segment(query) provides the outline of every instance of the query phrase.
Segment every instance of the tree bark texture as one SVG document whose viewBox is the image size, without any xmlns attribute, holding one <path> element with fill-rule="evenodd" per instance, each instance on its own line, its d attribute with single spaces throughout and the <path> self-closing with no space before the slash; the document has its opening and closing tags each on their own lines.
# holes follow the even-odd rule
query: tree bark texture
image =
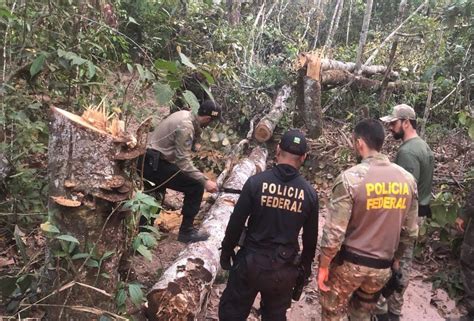
<svg viewBox="0 0 474 321">
<path fill-rule="evenodd" d="M 321 83 L 324 88 L 331 88 L 350 84 L 350 87 L 354 89 L 378 91 L 381 88 L 382 82 L 377 80 L 370 79 L 362 76 L 358 76 L 343 70 L 328 70 L 321 73 Z M 398 92 L 416 90 L 426 88 L 425 84 L 406 81 L 396 81 L 387 83 L 387 90 L 390 92 Z"/>
<path fill-rule="evenodd" d="M 299 76 L 297 84 L 297 105 L 302 117 L 301 117 L 307 130 L 307 136 L 310 138 L 317 138 L 322 134 L 323 122 L 321 103 L 321 84 L 319 80 L 313 79 L 305 75 L 305 73 L 299 73 Z"/>
<path fill-rule="evenodd" d="M 234 26 L 239 24 L 240 22 L 240 16 L 241 0 L 227 0 L 228 17 L 229 23 L 229 24 Z"/>
<path fill-rule="evenodd" d="M 123 224 L 124 212 L 114 214 L 114 208 L 118 202 L 128 199 L 132 191 L 131 181 L 125 171 L 125 163 L 117 158 L 125 159 L 145 152 L 146 135 L 140 134 L 135 149 L 126 147 L 126 139 L 112 135 L 95 127 L 84 121 L 81 117 L 60 109 L 52 107 L 51 112 L 50 134 L 48 158 L 49 193 L 50 197 L 48 204 L 50 219 L 58 228 L 61 234 L 71 235 L 79 241 L 75 252 L 92 254 L 89 258 L 83 258 L 69 262 L 70 274 L 65 274 L 58 270 L 55 279 L 64 281 L 70 279 L 113 293 L 119 280 L 118 267 L 126 240 L 125 230 Z M 92 307 L 112 311 L 116 309 L 113 298 L 85 287 L 73 286 L 67 296 L 65 292 L 59 292 L 51 297 L 51 302 L 59 304 Z M 49 312 L 50 320 L 90 320 L 92 316 L 66 308 L 62 313 L 58 307 Z M 86 266 L 85 260 L 93 260 L 97 262 L 107 253 L 107 257 L 96 267 Z M 50 251 L 57 251 L 58 241 L 52 241 Z M 141 126 L 139 132 L 143 133 L 145 127 Z M 107 273 L 108 277 L 104 277 L 103 273 Z M 53 284 L 54 288 L 60 284 Z"/>
<path fill-rule="evenodd" d="M 254 136 L 257 141 L 261 143 L 268 141 L 272 137 L 274 129 L 282 117 L 285 112 L 288 108 L 287 99 L 289 98 L 291 91 L 291 87 L 284 85 L 278 93 L 275 101 L 269 113 L 263 117 L 257 125 L 254 132 Z"/>
<path fill-rule="evenodd" d="M 341 15 L 343 10 L 344 0 L 337 0 L 334 11 L 327 37 L 324 47 L 325 52 L 326 51 L 330 49 L 332 45 L 333 38 L 338 28 L 339 23 Z"/>
<path fill-rule="evenodd" d="M 366 10 L 364 15 L 363 22 L 360 35 L 359 43 L 357 53 L 355 71 L 358 74 L 361 64 L 362 57 L 366 42 L 370 23 L 372 10 L 373 0 L 367 0 L 366 6 Z"/>
<path fill-rule="evenodd" d="M 335 60 L 329 59 L 321 59 L 321 70 L 323 71 L 336 69 L 337 70 L 344 70 L 350 72 L 354 72 L 356 69 L 356 64 L 352 62 L 343 62 Z M 372 65 L 368 66 L 361 66 L 361 71 L 362 75 L 369 77 L 378 74 L 383 74 L 387 71 L 387 67 L 382 65 Z M 399 79 L 399 72 L 391 71 L 389 75 L 390 79 Z"/>
<path fill-rule="evenodd" d="M 221 193 L 211 208 L 201 228 L 207 230 L 210 234 L 209 240 L 190 244 L 179 256 L 177 260 L 165 271 L 160 279 L 153 287 L 147 295 L 148 302 L 147 317 L 151 320 L 174 320 L 178 321 L 185 320 L 194 320 L 205 306 L 208 295 L 215 278 L 220 268 L 219 258 L 220 254 L 218 250 L 224 237 L 226 227 L 239 195 L 230 193 Z M 224 184 L 224 188 L 228 188 L 240 190 L 250 176 L 265 169 L 267 150 L 256 146 L 251 153 L 249 157 L 244 159 L 233 168 L 228 180 Z"/>
</svg>

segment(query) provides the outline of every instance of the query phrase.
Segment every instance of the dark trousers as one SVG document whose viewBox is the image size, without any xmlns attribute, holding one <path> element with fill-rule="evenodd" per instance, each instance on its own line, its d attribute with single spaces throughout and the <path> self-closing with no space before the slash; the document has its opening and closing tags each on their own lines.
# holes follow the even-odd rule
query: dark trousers
<svg viewBox="0 0 474 321">
<path fill-rule="evenodd" d="M 263 255 L 256 252 L 251 252 L 245 249 L 241 249 L 237 254 L 236 261 L 231 270 L 226 288 L 223 293 L 219 305 L 219 321 L 243 321 L 247 319 L 256 296 L 260 291 L 261 297 L 261 310 L 262 320 L 267 321 L 282 321 L 286 320 L 286 309 L 291 306 L 291 302 L 292 290 L 295 284 L 298 273 L 297 267 L 290 263 L 282 262 L 269 255 Z"/>
<path fill-rule="evenodd" d="M 164 192 L 166 188 L 184 193 L 184 201 L 182 209 L 183 221 L 180 230 L 188 230 L 192 229 L 194 218 L 199 211 L 204 192 L 204 187 L 202 183 L 190 177 L 183 172 L 179 172 L 179 168 L 174 164 L 168 162 L 162 159 L 159 160 L 155 171 L 153 164 L 153 154 L 147 150 L 143 166 L 143 178 L 150 181 L 156 185 L 150 188 L 157 189 L 158 192 Z M 142 158 L 140 158 L 138 164 L 139 171 L 141 170 L 142 162 Z"/>
</svg>

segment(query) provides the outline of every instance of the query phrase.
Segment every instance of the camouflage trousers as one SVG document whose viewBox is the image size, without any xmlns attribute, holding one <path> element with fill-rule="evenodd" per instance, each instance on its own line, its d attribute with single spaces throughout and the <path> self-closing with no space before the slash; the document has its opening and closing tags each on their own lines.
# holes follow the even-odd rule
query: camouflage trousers
<svg viewBox="0 0 474 321">
<path fill-rule="evenodd" d="M 474 313 L 474 220 L 471 219 L 466 228 L 465 231 L 463 243 L 461 249 L 461 275 L 464 287 L 465 292 L 465 296 L 463 302 L 467 309 L 470 313 Z"/>
<path fill-rule="evenodd" d="M 411 246 L 406 248 L 401 257 L 400 262 L 400 272 L 402 273 L 402 277 L 401 281 L 403 285 L 403 288 L 401 292 L 394 292 L 389 298 L 385 298 L 381 296 L 374 311 L 374 314 L 384 314 L 389 311 L 394 314 L 401 315 L 402 308 L 404 301 L 403 297 L 409 283 L 409 279 L 413 258 L 414 244 Z"/>
<path fill-rule="evenodd" d="M 391 269 L 376 269 L 363 266 L 344 261 L 341 265 L 333 264 L 331 265 L 329 273 L 328 285 L 330 289 L 327 293 L 321 291 L 322 321 L 338 321 L 344 319 L 348 313 L 351 321 L 369 321 L 373 310 L 375 306 L 375 302 L 369 302 L 374 296 L 385 284 L 391 276 Z M 360 297 L 366 298 L 362 301 Z"/>
</svg>

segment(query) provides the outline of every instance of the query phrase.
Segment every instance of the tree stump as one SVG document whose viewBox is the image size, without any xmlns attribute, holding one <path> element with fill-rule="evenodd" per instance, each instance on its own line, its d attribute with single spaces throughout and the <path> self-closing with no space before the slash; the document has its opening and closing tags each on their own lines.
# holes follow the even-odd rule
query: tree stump
<svg viewBox="0 0 474 321">
<path fill-rule="evenodd" d="M 211 234 L 208 240 L 191 244 L 181 253 L 176 261 L 165 271 L 160 279 L 153 287 L 147 295 L 148 302 L 147 317 L 151 320 L 174 320 L 178 321 L 185 320 L 194 320 L 202 309 L 205 309 L 206 301 L 215 278 L 220 267 L 219 259 L 220 255 L 219 249 L 224 236 L 226 227 L 239 195 L 231 193 L 221 193 L 210 210 L 201 228 L 206 230 Z M 224 188 L 240 190 L 250 176 L 265 169 L 267 151 L 257 146 L 249 156 L 238 163 L 232 170 L 228 180 L 224 183 Z"/>
<path fill-rule="evenodd" d="M 57 257 L 55 265 L 65 268 L 56 270 L 53 287 L 58 288 L 66 281 L 71 280 L 85 284 L 91 287 L 76 286 L 60 291 L 52 296 L 50 302 L 55 304 L 88 307 L 111 311 L 115 310 L 113 294 L 119 279 L 118 269 L 121 256 L 125 248 L 126 232 L 123 223 L 125 212 L 116 212 L 119 202 L 129 199 L 132 193 L 132 183 L 125 169 L 125 161 L 144 153 L 146 144 L 146 129 L 150 124 L 149 118 L 138 128 L 136 140 L 128 134 L 113 135 L 106 131 L 95 127 L 83 118 L 58 108 L 52 107 L 52 119 L 50 124 L 49 157 L 48 171 L 49 179 L 49 221 L 57 227 L 62 235 L 69 235 L 78 240 L 79 244 L 69 243 L 67 249 L 74 247 L 72 252 Z M 92 316 L 84 311 L 80 312 L 66 308 L 51 308 L 48 312 L 48 319 L 53 320 L 91 320 Z M 66 241 L 51 240 L 50 253 L 67 252 L 59 243 Z M 109 294 L 98 291 L 93 288 L 102 289 Z M 75 254 L 77 259 L 72 260 Z"/>
</svg>

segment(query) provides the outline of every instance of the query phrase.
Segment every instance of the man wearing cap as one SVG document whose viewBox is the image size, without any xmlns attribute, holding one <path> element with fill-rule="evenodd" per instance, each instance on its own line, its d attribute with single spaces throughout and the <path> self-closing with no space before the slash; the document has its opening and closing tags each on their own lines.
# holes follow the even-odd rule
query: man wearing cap
<svg viewBox="0 0 474 321">
<path fill-rule="evenodd" d="M 200 208 L 204 190 L 212 193 L 217 191 L 217 185 L 194 166 L 191 158 L 193 145 L 200 136 L 202 128 L 206 127 L 212 120 L 219 120 L 223 122 L 221 107 L 211 100 L 206 100 L 199 107 L 197 115 L 190 111 L 179 111 L 172 114 L 159 123 L 153 132 L 149 134 L 144 162 L 138 164 L 139 170 L 143 167 L 143 178 L 156 184 L 154 188 L 164 192 L 166 188 L 184 193 L 184 201 L 182 211 L 183 220 L 179 231 L 178 240 L 185 243 L 201 241 L 208 239 L 209 233 L 199 231 L 193 227 L 193 221 Z"/>
<path fill-rule="evenodd" d="M 362 162 L 343 172 L 336 178 L 328 207 L 328 211 L 321 241 L 318 277 L 318 285 L 321 294 L 322 320 L 341 320 L 348 313 L 351 320 L 369 320 L 378 299 L 381 290 L 390 277 L 392 264 L 401 258 L 403 251 L 416 237 L 418 229 L 416 218 L 418 207 L 416 192 L 416 184 L 412 176 L 401 167 L 390 162 L 387 156 L 380 153 L 385 135 L 382 124 L 377 120 L 366 119 L 360 122 L 355 127 L 353 136 L 355 153 L 362 158 Z"/>
<path fill-rule="evenodd" d="M 382 121 L 388 123 L 391 133 L 396 140 L 401 139 L 403 142 L 398 151 L 394 162 L 412 174 L 417 182 L 418 196 L 418 218 L 431 217 L 430 201 L 434 166 L 434 158 L 433 153 L 428 145 L 423 139 L 418 136 L 416 129 L 416 114 L 412 107 L 405 104 L 394 106 L 392 114 L 381 118 Z M 402 277 L 403 290 L 400 292 L 395 292 L 383 303 L 383 297 L 379 303 L 378 314 L 379 320 L 399 320 L 401 314 L 403 302 L 403 295 L 409 283 L 409 275 L 413 257 L 414 241 L 406 250 L 400 262 L 400 270 Z M 422 224 L 422 220 L 419 220 L 419 224 Z"/>
<path fill-rule="evenodd" d="M 220 263 L 223 270 L 230 270 L 227 286 L 222 295 L 219 306 L 219 321 L 235 321 L 246 320 L 257 293 L 261 294 L 261 305 L 262 320 L 277 321 L 286 319 L 286 311 L 291 305 L 292 291 L 300 272 L 304 278 L 309 278 L 311 271 L 311 264 L 315 255 L 318 232 L 318 198 L 314 189 L 298 172 L 305 159 L 307 150 L 307 141 L 300 131 L 290 130 L 284 134 L 276 150 L 276 165 L 272 168 L 249 178 L 243 187 L 240 197 L 230 218 L 222 245 Z M 243 244 L 235 257 L 234 252 L 248 219 L 248 225 Z M 303 228 L 302 240 L 303 249 L 300 257 L 298 238 L 301 228 Z"/>
</svg>

